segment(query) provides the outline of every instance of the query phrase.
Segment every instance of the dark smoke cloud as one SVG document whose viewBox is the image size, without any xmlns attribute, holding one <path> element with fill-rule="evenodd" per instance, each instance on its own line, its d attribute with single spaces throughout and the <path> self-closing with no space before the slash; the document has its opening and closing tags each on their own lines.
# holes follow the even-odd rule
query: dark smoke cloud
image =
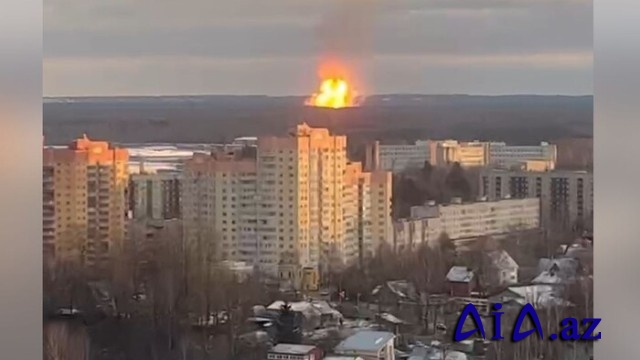
<svg viewBox="0 0 640 360">
<path fill-rule="evenodd" d="M 335 76 L 344 77 L 355 86 L 360 94 L 371 93 L 366 81 L 370 73 L 369 68 L 373 53 L 373 40 L 376 0 L 332 0 L 329 11 L 325 14 L 318 30 L 321 49 L 318 68 L 320 77 Z"/>
</svg>

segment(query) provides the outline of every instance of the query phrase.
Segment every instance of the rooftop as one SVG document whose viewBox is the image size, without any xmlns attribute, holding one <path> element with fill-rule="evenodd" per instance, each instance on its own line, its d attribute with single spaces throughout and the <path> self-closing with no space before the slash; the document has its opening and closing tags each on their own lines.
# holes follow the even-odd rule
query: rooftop
<svg viewBox="0 0 640 360">
<path fill-rule="evenodd" d="M 577 275 L 579 264 L 578 260 L 571 258 L 557 258 L 555 259 L 543 258 L 539 260 L 538 267 L 538 276 L 532 280 L 532 283 L 543 284 L 558 284 L 572 281 Z"/>
<path fill-rule="evenodd" d="M 395 335 L 389 332 L 375 331 L 368 331 L 366 330 L 358 332 L 341 342 L 336 348 L 336 352 L 365 351 L 378 351 L 384 347 L 389 341 L 395 338 Z"/>
<path fill-rule="evenodd" d="M 300 312 L 306 316 L 321 315 L 329 315 L 337 317 L 341 317 L 341 314 L 336 310 L 331 307 L 326 301 L 318 300 L 314 300 L 310 301 L 306 301 L 290 302 L 288 303 L 293 311 Z M 284 301 L 278 300 L 268 306 L 267 309 L 276 310 L 280 310 L 283 304 L 284 306 Z"/>
<path fill-rule="evenodd" d="M 386 286 L 392 293 L 399 297 L 403 299 L 414 300 L 418 298 L 418 295 L 413 284 L 412 284 L 405 280 L 395 280 L 393 281 L 387 281 L 384 285 L 379 285 L 372 290 L 372 295 L 375 296 Z"/>
<path fill-rule="evenodd" d="M 315 346 L 311 345 L 289 344 L 282 344 L 282 343 L 274 346 L 270 351 L 272 353 L 295 354 L 303 355 L 308 353 L 316 348 Z"/>
<path fill-rule="evenodd" d="M 472 270 L 466 267 L 462 266 L 453 266 L 448 272 L 446 277 L 448 281 L 454 282 L 458 282 L 467 283 L 472 281 L 474 274 Z"/>
</svg>

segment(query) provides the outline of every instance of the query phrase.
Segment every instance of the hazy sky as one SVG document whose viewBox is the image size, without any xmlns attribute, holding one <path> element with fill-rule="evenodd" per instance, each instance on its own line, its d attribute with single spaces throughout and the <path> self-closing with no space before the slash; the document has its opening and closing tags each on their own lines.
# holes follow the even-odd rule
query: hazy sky
<svg viewBox="0 0 640 360">
<path fill-rule="evenodd" d="M 357 69 L 367 93 L 373 93 L 566 94 L 591 94 L 593 86 L 592 65 L 592 27 L 593 9 L 591 0 L 343 0 L 338 7 L 335 1 L 313 0 L 45 0 L 44 91 L 46 96 L 73 95 L 243 94 L 298 95 L 311 93 L 317 85 L 318 65 L 328 52 L 347 59 L 346 63 Z"/>
</svg>

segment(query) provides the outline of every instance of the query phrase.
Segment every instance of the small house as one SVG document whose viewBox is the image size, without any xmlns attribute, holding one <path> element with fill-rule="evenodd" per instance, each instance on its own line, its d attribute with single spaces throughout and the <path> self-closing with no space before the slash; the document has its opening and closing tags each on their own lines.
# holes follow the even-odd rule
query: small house
<svg viewBox="0 0 640 360">
<path fill-rule="evenodd" d="M 467 297 L 478 288 L 477 283 L 477 278 L 473 270 L 464 266 L 453 266 L 449 271 L 446 276 L 448 292 L 450 296 Z"/>
<path fill-rule="evenodd" d="M 315 346 L 311 345 L 289 344 L 281 343 L 276 345 L 268 351 L 267 360 L 320 360 L 323 358 L 321 349 Z"/>
<path fill-rule="evenodd" d="M 519 267 L 515 260 L 511 257 L 507 251 L 501 249 L 484 253 L 483 255 L 485 259 L 483 268 L 484 282 L 484 286 L 488 288 L 501 288 L 518 283 L 518 275 Z"/>
<path fill-rule="evenodd" d="M 395 347 L 394 345 L 395 335 L 389 332 L 375 331 L 360 331 L 346 339 L 336 346 L 334 353 L 345 356 L 355 356 L 360 357 L 365 360 L 395 360 Z"/>
</svg>

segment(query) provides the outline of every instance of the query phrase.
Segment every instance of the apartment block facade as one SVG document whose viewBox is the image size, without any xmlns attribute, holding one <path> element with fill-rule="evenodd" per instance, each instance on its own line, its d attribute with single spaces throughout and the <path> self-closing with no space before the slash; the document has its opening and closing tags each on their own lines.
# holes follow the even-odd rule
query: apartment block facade
<svg viewBox="0 0 640 360">
<path fill-rule="evenodd" d="M 254 159 L 243 158 L 237 153 L 215 152 L 211 154 L 196 154 L 185 163 L 182 184 L 182 210 L 184 243 L 192 253 L 209 256 L 211 261 L 222 261 L 226 260 L 253 263 L 261 260 L 261 249 L 257 240 L 256 189 L 256 164 Z"/>
<path fill-rule="evenodd" d="M 493 142 L 489 144 L 489 160 L 490 164 L 500 168 L 509 168 L 527 163 L 527 161 L 535 161 L 539 164 L 544 164 L 544 170 L 554 170 L 557 159 L 557 149 L 555 145 L 543 142 L 538 145 L 527 146 L 515 145 L 508 145 L 503 142 Z"/>
<path fill-rule="evenodd" d="M 324 275 L 342 268 L 375 251 L 375 245 L 391 237 L 391 173 L 383 171 L 363 172 L 360 164 L 350 164 L 347 160 L 345 136 L 334 136 L 327 129 L 310 127 L 303 123 L 295 127 L 288 136 L 274 137 L 260 137 L 257 141 L 257 154 L 255 159 L 241 159 L 236 156 L 213 156 L 197 154 L 185 164 L 182 198 L 185 240 L 191 243 L 215 242 L 216 260 L 241 261 L 252 265 L 261 272 L 297 288 L 315 289 Z"/>
<path fill-rule="evenodd" d="M 179 219 L 181 216 L 181 188 L 182 174 L 175 172 L 160 172 L 156 173 L 143 172 L 136 174 L 131 174 L 129 182 L 129 205 L 133 219 Z"/>
<path fill-rule="evenodd" d="M 370 144 L 366 147 L 365 158 L 365 170 L 379 169 L 398 173 L 411 169 L 421 168 L 427 160 L 434 166 L 446 166 L 457 162 L 466 167 L 478 167 L 491 166 L 501 168 L 524 167 L 535 167 L 535 169 L 554 170 L 557 158 L 557 151 L 555 145 L 543 142 L 539 145 L 532 146 L 508 145 L 503 142 L 483 142 L 479 141 L 461 142 L 454 140 L 419 140 L 412 144 L 381 144 L 377 141 Z"/>
<path fill-rule="evenodd" d="M 540 199 L 543 226 L 557 226 L 570 227 L 580 224 L 587 224 L 592 221 L 593 213 L 593 174 L 586 171 L 559 170 L 538 172 L 530 171 L 514 171 L 495 169 L 486 169 L 481 172 L 479 188 L 481 195 L 493 200 L 509 197 L 514 198 L 526 198 L 530 197 Z"/>
<path fill-rule="evenodd" d="M 377 141 L 369 145 L 367 148 L 365 163 L 365 170 L 379 170 L 390 171 L 394 173 L 398 173 L 410 169 L 423 167 L 425 162 L 429 160 L 429 141 L 419 140 L 412 144 L 381 144 Z"/>
<path fill-rule="evenodd" d="M 390 212 L 391 208 L 392 174 L 388 171 L 381 171 L 363 172 L 361 163 L 355 162 L 347 165 L 346 171 L 345 188 L 343 204 L 344 217 L 347 229 L 344 244 L 344 265 L 351 265 L 356 264 L 363 265 L 365 261 L 373 257 L 382 246 L 391 244 L 393 228 Z"/>
<path fill-rule="evenodd" d="M 428 204 L 411 208 L 411 218 L 397 220 L 394 225 L 394 245 L 397 251 L 408 250 L 413 250 L 419 245 L 436 241 L 444 232 L 452 240 L 463 240 L 486 236 L 505 234 L 515 231 L 536 229 L 540 227 L 540 200 L 536 198 L 527 198 L 525 199 L 502 199 L 495 201 L 481 201 L 470 203 L 463 203 L 456 201 L 450 204 Z"/>
<path fill-rule="evenodd" d="M 64 148 L 43 148 L 43 248 L 45 259 L 49 264 L 67 260 L 78 260 L 95 269 L 102 269 L 109 265 L 110 256 L 123 242 L 126 236 L 127 189 L 128 179 L 128 152 L 124 149 L 115 148 L 106 142 L 89 140 L 86 135 Z"/>
</svg>

